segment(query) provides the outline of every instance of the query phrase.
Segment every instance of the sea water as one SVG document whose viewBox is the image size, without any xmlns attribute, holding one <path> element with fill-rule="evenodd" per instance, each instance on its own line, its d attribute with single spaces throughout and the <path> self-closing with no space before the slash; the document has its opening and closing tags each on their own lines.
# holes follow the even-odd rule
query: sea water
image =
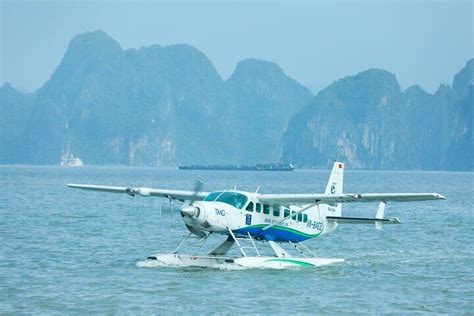
<svg viewBox="0 0 474 316">
<path fill-rule="evenodd" d="M 345 192 L 439 192 L 447 197 L 446 201 L 406 203 L 388 203 L 385 216 L 396 216 L 402 221 L 402 225 L 385 225 L 383 231 L 375 230 L 373 225 L 341 225 L 331 234 L 306 242 L 320 257 L 345 258 L 345 263 L 332 266 L 282 270 L 243 270 L 198 268 L 142 267 L 138 264 L 151 254 L 171 252 L 187 232 L 178 212 L 168 213 L 167 199 L 135 197 L 126 195 L 79 191 L 67 188 L 66 183 L 81 183 L 191 190 L 197 176 L 205 179 L 205 190 L 238 189 L 268 193 L 322 193 L 329 175 L 329 170 L 297 170 L 292 172 L 186 171 L 156 168 L 91 167 L 77 168 L 15 166 L 0 166 L 0 313 L 123 313 L 152 314 L 201 313 L 222 314 L 255 313 L 263 314 L 282 313 L 442 313 L 457 314 L 474 312 L 474 256 L 473 237 L 474 173 L 402 171 L 345 171 L 344 187 Z M 344 204 L 343 211 L 344 216 L 374 216 L 378 205 L 370 203 Z"/>
</svg>

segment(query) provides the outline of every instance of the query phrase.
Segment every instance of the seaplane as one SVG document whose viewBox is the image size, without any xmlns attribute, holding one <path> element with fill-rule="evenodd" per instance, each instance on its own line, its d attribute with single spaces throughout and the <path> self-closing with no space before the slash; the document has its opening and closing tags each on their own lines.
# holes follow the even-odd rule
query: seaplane
<svg viewBox="0 0 474 316">
<path fill-rule="evenodd" d="M 158 189 L 143 187 L 125 187 L 79 184 L 67 184 L 71 188 L 95 191 L 127 194 L 131 196 L 154 197 L 166 198 L 171 201 L 182 203 L 178 209 L 188 232 L 173 252 L 166 254 L 159 254 L 148 257 L 147 262 L 152 262 L 164 266 L 187 267 L 193 266 L 218 268 L 224 265 L 231 265 L 240 268 L 269 268 L 282 269 L 296 267 L 317 267 L 345 262 L 342 258 L 320 258 L 303 242 L 331 233 L 341 224 L 374 224 L 376 229 L 381 229 L 384 224 L 401 224 L 400 220 L 394 217 L 384 218 L 386 204 L 390 202 L 413 202 L 446 199 L 443 195 L 436 193 L 343 193 L 343 183 L 344 163 L 335 161 L 324 194 L 265 194 L 257 192 L 248 192 L 235 190 L 223 190 L 208 192 L 202 190 L 203 182 L 198 179 L 192 191 L 180 190 Z M 366 218 L 342 216 L 342 203 L 379 202 L 374 218 Z M 211 236 L 220 236 L 218 243 L 205 253 L 188 253 L 181 251 L 191 238 L 202 245 Z M 229 251 L 234 247 L 235 255 L 229 255 Z"/>
</svg>

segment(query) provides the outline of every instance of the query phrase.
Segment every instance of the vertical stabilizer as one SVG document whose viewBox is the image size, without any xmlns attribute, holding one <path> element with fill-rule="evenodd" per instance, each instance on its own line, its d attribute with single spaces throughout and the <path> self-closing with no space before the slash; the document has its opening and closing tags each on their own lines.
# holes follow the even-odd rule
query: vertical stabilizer
<svg viewBox="0 0 474 316">
<path fill-rule="evenodd" d="M 336 161 L 333 166 L 331 174 L 324 193 L 327 194 L 339 194 L 343 193 L 343 176 L 344 164 Z"/>
<path fill-rule="evenodd" d="M 386 203 L 384 201 L 380 202 L 380 203 L 376 213 L 376 217 L 375 218 L 379 220 L 383 220 L 384 219 L 384 215 L 385 207 Z M 382 222 L 383 221 L 375 221 L 375 227 L 376 229 L 381 230 L 383 225 Z"/>
<path fill-rule="evenodd" d="M 343 194 L 343 183 L 344 163 L 335 161 L 333 166 L 331 174 L 324 193 L 327 194 Z M 337 202 L 337 204 L 328 206 L 328 215 L 335 216 L 341 216 L 342 204 Z"/>
</svg>

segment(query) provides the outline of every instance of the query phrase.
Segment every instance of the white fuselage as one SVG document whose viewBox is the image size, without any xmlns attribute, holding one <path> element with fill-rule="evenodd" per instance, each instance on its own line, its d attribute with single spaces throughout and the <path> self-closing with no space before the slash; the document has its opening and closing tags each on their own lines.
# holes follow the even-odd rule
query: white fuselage
<svg viewBox="0 0 474 316">
<path fill-rule="evenodd" d="M 223 233 L 227 234 L 229 229 L 237 235 L 246 235 L 250 234 L 255 239 L 279 241 L 281 242 L 290 241 L 294 242 L 301 241 L 312 238 L 331 232 L 336 228 L 337 224 L 326 220 L 326 213 L 330 207 L 325 204 L 315 205 L 307 209 L 303 212 L 295 215 L 282 222 L 277 223 L 289 215 L 295 213 L 303 207 L 294 205 L 290 206 L 268 205 L 261 203 L 258 198 L 258 194 L 240 191 L 222 191 L 228 195 L 231 201 L 219 201 L 219 199 L 210 201 L 200 201 L 193 204 L 195 210 L 192 215 L 183 213 L 183 219 L 186 224 L 199 231 Z M 232 199 L 232 194 L 236 195 L 243 196 L 241 203 L 235 203 Z M 266 229 L 264 228 L 276 223 L 278 224 Z"/>
</svg>

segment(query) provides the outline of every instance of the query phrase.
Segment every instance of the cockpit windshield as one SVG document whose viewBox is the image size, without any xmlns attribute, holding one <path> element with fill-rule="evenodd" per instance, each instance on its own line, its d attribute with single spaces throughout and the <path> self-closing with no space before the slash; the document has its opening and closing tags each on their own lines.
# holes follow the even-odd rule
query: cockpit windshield
<svg viewBox="0 0 474 316">
<path fill-rule="evenodd" d="M 245 195 L 239 193 L 233 192 L 224 192 L 218 197 L 216 201 L 226 203 L 240 209 L 245 205 L 248 199 Z"/>
<path fill-rule="evenodd" d="M 206 196 L 207 197 L 203 200 L 206 201 L 214 201 L 217 197 L 223 193 L 222 191 L 215 191 L 217 192 L 212 192 Z"/>
</svg>

